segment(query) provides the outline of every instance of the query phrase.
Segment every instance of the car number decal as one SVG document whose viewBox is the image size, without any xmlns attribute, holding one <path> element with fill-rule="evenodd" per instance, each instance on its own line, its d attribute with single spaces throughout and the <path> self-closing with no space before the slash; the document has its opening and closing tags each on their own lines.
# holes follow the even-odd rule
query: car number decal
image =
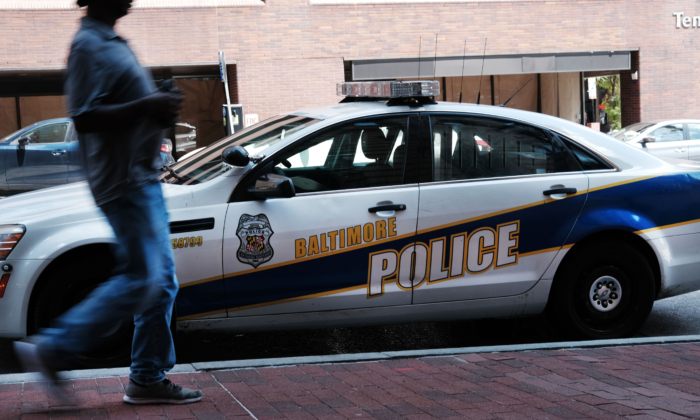
<svg viewBox="0 0 700 420">
<path fill-rule="evenodd" d="M 173 249 L 185 248 L 189 248 L 197 246 L 201 246 L 203 243 L 203 239 L 201 235 L 196 237 L 192 237 L 178 238 L 172 239 L 172 243 Z"/>
</svg>

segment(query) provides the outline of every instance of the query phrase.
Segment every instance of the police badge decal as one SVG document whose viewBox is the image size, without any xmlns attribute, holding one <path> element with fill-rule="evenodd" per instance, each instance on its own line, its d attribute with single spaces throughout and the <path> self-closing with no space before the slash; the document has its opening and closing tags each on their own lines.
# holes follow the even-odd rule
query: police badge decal
<svg viewBox="0 0 700 420">
<path fill-rule="evenodd" d="M 274 251 L 270 243 L 270 238 L 274 233 L 271 228 L 267 215 L 261 214 L 255 216 L 244 214 L 240 218 L 237 230 L 237 235 L 241 243 L 237 253 L 238 260 L 245 264 L 249 264 L 256 268 L 260 265 L 272 259 Z"/>
</svg>

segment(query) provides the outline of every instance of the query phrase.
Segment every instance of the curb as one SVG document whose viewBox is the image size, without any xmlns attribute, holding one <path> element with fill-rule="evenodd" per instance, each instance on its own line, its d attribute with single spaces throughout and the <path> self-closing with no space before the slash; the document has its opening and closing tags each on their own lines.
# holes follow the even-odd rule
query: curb
<svg viewBox="0 0 700 420">
<path fill-rule="evenodd" d="M 523 351 L 579 349 L 583 348 L 622 347 L 637 345 L 651 345 L 700 342 L 700 335 L 651 337 L 608 340 L 577 341 L 529 344 L 418 350 L 313 356 L 277 358 L 239 360 L 212 362 L 200 362 L 189 364 L 178 364 L 168 373 L 190 373 L 237 369 L 247 369 L 296 365 L 305 365 L 339 363 L 351 363 L 408 358 L 435 357 L 480 353 L 497 353 Z M 60 373 L 61 378 L 66 380 L 89 379 L 128 376 L 130 372 L 128 368 L 77 370 Z M 0 375 L 0 384 L 7 384 L 43 381 L 42 376 L 37 373 Z"/>
</svg>

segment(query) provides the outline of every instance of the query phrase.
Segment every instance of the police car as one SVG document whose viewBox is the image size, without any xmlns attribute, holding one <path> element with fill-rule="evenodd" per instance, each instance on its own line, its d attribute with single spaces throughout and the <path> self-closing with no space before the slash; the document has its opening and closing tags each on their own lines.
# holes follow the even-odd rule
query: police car
<svg viewBox="0 0 700 420">
<path fill-rule="evenodd" d="M 239 331 L 342 326 L 535 315 L 547 311 L 558 325 L 578 337 L 596 340 L 634 335 L 650 313 L 654 301 L 700 289 L 700 166 L 687 161 L 666 161 L 582 126 L 549 116 L 500 107 L 434 102 L 439 86 L 436 81 L 344 83 L 337 85 L 343 103 L 277 116 L 221 140 L 173 166 L 161 176 L 171 218 L 171 237 L 180 288 L 175 311 L 179 327 L 235 330 Z M 96 284 L 108 278 L 114 263 L 108 248 L 114 234 L 94 202 L 85 182 L 12 197 L 0 202 L 0 336 L 20 338 L 50 324 L 52 318 L 83 298 Z M 105 332 L 106 346 L 84 357 L 87 365 L 104 366 L 129 356 L 131 323 L 125 322 Z"/>
</svg>

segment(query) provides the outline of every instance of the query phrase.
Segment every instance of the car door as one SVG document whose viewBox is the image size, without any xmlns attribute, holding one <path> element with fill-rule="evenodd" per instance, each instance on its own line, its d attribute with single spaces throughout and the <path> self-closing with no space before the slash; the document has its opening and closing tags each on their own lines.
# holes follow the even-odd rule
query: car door
<svg viewBox="0 0 700 420">
<path fill-rule="evenodd" d="M 670 123 L 655 129 L 644 137 L 651 136 L 655 137 L 656 141 L 652 143 L 647 143 L 644 145 L 650 153 L 663 158 L 689 159 L 689 144 L 686 139 L 682 123 Z"/>
<path fill-rule="evenodd" d="M 67 183 L 71 183 L 85 180 L 86 178 L 82 164 L 82 158 L 80 150 L 77 131 L 75 127 L 71 122 L 65 148 L 68 161 L 67 164 Z"/>
<path fill-rule="evenodd" d="M 422 126 L 431 126 L 422 149 L 430 151 L 432 164 L 431 182 L 421 183 L 417 238 L 416 242 L 428 256 L 426 280 L 414 286 L 414 304 L 511 296 L 526 292 L 539 280 L 565 242 L 585 201 L 589 180 L 557 136 L 545 130 L 512 120 L 462 114 L 432 114 L 422 117 Z"/>
<path fill-rule="evenodd" d="M 288 177 L 294 182 L 296 197 L 260 200 L 243 195 L 230 204 L 226 219 L 224 253 L 225 288 L 230 317 L 349 309 L 411 304 L 412 292 L 409 277 L 411 268 L 397 256 L 414 241 L 418 207 L 418 185 L 404 177 L 404 167 L 415 168 L 406 157 L 407 146 L 416 141 L 418 128 L 415 115 L 403 114 L 360 119 L 336 125 L 301 139 L 258 165 L 261 169 L 242 180 L 237 188 L 244 193 L 262 174 L 271 172 Z"/>
<path fill-rule="evenodd" d="M 691 160 L 700 161 L 700 123 L 686 123 L 686 130 L 687 134 L 689 149 L 689 159 Z"/>
<path fill-rule="evenodd" d="M 60 121 L 41 125 L 24 133 L 18 138 L 10 142 L 15 150 L 6 152 L 5 160 L 7 181 L 10 189 L 30 189 L 58 185 L 66 183 L 68 163 L 67 146 L 66 142 L 70 124 L 68 121 Z M 22 139 L 26 139 L 27 143 L 23 144 Z"/>
<path fill-rule="evenodd" d="M 202 204 L 195 206 L 170 206 L 170 234 L 175 262 L 177 279 L 180 289 L 177 296 L 177 318 L 183 320 L 190 319 L 226 317 L 226 305 L 222 272 L 222 254 L 224 223 L 228 206 L 225 202 L 213 204 Z"/>
</svg>

